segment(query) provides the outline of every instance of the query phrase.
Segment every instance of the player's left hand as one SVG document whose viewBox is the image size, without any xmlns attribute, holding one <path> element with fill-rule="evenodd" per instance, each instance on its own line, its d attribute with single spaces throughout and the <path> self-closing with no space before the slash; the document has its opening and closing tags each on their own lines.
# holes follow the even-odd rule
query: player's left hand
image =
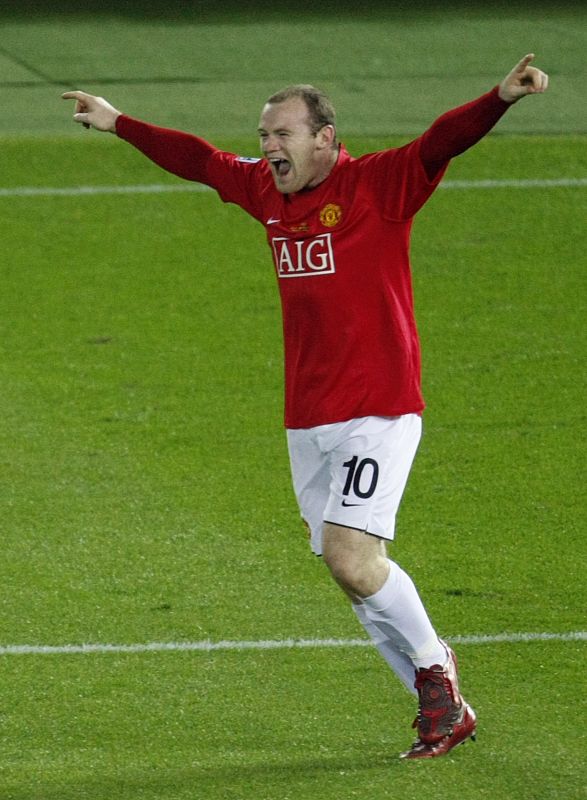
<svg viewBox="0 0 587 800">
<path fill-rule="evenodd" d="M 506 102 L 512 103 L 529 94 L 541 93 L 545 92 L 548 86 L 548 75 L 538 68 L 530 66 L 530 62 L 534 59 L 535 55 L 531 53 L 523 57 L 520 61 L 504 79 L 499 86 L 499 97 Z"/>
</svg>

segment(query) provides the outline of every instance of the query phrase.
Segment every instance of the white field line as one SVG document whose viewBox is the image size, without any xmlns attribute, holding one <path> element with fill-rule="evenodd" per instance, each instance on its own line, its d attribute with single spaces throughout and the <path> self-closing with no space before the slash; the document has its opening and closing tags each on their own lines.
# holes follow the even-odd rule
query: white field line
<svg viewBox="0 0 587 800">
<path fill-rule="evenodd" d="M 246 641 L 228 641 L 160 642 L 129 644 L 112 644 L 46 645 L 12 645 L 0 646 L 0 656 L 13 655 L 103 654 L 185 652 L 245 651 L 323 648 L 338 648 L 369 647 L 373 644 L 367 639 L 289 639 Z M 563 642 L 587 640 L 587 630 L 564 633 L 524 633 L 508 633 L 452 636 L 447 637 L 451 644 L 468 645 L 556 641 Z"/>
<path fill-rule="evenodd" d="M 505 188 L 545 188 L 568 187 L 574 188 L 587 186 L 587 178 L 557 178 L 555 179 L 491 179 L 471 181 L 465 180 L 446 180 L 439 185 L 439 188 L 450 189 L 482 189 Z"/>
<path fill-rule="evenodd" d="M 210 187 L 203 184 L 191 182 L 174 184 L 142 184 L 133 185 L 50 187 L 0 187 L 0 197 L 37 197 L 80 196 L 146 194 L 155 194 L 185 192 L 202 192 L 211 191 Z M 574 188 L 587 186 L 587 178 L 557 178 L 553 179 L 514 179 L 492 180 L 447 180 L 441 183 L 439 189 L 486 189 L 509 188 L 550 188 L 567 187 Z"/>
<path fill-rule="evenodd" d="M 48 187 L 26 187 L 0 188 L 0 197 L 41 197 L 99 195 L 126 194 L 153 194 L 187 192 L 200 192 L 211 191 L 210 187 L 199 183 L 188 182 L 175 184 L 162 184 L 94 186 Z"/>
</svg>

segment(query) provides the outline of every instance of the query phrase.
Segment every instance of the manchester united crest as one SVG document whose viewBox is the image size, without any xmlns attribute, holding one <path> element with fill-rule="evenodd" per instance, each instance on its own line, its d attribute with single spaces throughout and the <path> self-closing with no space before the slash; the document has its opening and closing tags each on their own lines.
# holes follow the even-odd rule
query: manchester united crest
<svg viewBox="0 0 587 800">
<path fill-rule="evenodd" d="M 323 226 L 331 228 L 337 225 L 340 221 L 342 217 L 342 210 L 339 205 L 330 203 L 326 205 L 320 212 L 320 221 Z"/>
</svg>

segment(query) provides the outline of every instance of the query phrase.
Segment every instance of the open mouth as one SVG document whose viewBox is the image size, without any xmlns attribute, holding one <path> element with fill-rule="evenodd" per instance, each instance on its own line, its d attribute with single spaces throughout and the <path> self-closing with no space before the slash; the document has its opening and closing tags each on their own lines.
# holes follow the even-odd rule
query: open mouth
<svg viewBox="0 0 587 800">
<path fill-rule="evenodd" d="M 279 177 L 284 177 L 290 172 L 291 166 L 290 162 L 285 159 L 275 158 L 270 158 L 269 162 L 271 166 L 275 172 Z"/>
</svg>

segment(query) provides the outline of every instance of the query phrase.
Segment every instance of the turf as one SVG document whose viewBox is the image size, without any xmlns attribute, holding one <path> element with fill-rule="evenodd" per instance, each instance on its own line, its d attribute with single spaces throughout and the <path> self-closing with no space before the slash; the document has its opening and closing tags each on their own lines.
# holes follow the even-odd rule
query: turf
<svg viewBox="0 0 587 800">
<path fill-rule="evenodd" d="M 275 640 L 290 638 L 357 638 L 361 633 L 319 561 L 310 557 L 291 493 L 281 420 L 281 338 L 278 299 L 262 229 L 237 210 L 204 193 L 154 195 L 0 196 L 1 279 L 0 445 L 3 614 L 0 620 L 0 645 Z M 480 715 L 479 741 L 431 764 L 404 764 L 395 757 L 410 741 L 413 704 L 370 648 L 251 651 L 21 655 L 0 654 L 3 756 L 0 765 L 0 797 L 10 800 L 159 800 L 387 798 L 569 800 L 587 797 L 577 684 L 584 640 L 461 645 L 464 690 Z M 414 576 L 438 629 L 447 636 L 544 631 L 563 635 L 584 629 L 584 490 L 585 186 L 440 189 L 420 215 L 413 233 L 414 283 L 424 355 L 425 437 L 401 509 L 394 555 Z M 209 57 L 199 65 L 180 41 L 194 35 L 194 19 L 116 17 L 117 37 L 105 61 L 99 43 L 67 50 L 66 42 L 113 23 L 110 17 L 64 14 L 5 19 L 0 162 L 1 188 L 175 183 L 117 139 L 72 127 L 57 84 L 62 76 L 93 77 L 96 64 L 142 83 L 109 86 L 167 122 L 198 128 L 190 98 L 206 96 L 206 111 L 216 105 L 218 85 L 230 110 L 207 118 L 204 132 L 229 149 L 252 154 L 259 99 L 275 86 L 255 52 L 296 25 L 273 19 L 257 29 L 236 18 L 202 17 Z M 401 21 L 405 50 L 390 50 L 379 77 L 366 75 L 364 60 L 348 50 L 357 107 L 373 108 L 390 72 L 406 78 L 397 105 L 406 106 L 412 71 L 435 55 L 457 82 L 436 100 L 439 110 L 473 95 L 487 70 L 495 79 L 518 54 L 521 31 L 543 35 L 555 72 L 577 70 L 580 11 L 572 6 L 525 21 L 514 8 L 510 21 L 478 10 L 465 17 L 462 50 L 478 71 L 469 86 L 443 38 L 447 15 L 420 8 Z M 554 80 L 552 94 L 511 111 L 518 116 L 452 165 L 447 180 L 586 178 L 587 164 L 582 110 Z M 419 77 L 415 99 L 395 124 L 391 108 L 372 117 L 349 104 L 346 142 L 354 154 L 403 141 L 434 117 Z M 284 80 L 297 68 L 328 75 L 347 103 L 335 56 L 350 45 L 340 16 L 326 63 L 296 60 L 294 48 L 285 47 Z M 160 76 L 207 70 L 201 85 L 161 85 L 146 54 L 150 40 L 165 54 Z M 396 16 L 372 9 L 363 22 L 381 59 Z M 226 83 L 240 45 L 250 49 L 240 85 Z M 238 90 L 256 106 L 246 129 L 230 99 Z M 327 29 L 313 13 L 308 46 Z M 506 60 L 498 45 L 506 30 L 512 39 Z M 231 41 L 226 60 L 209 56 Z M 480 53 L 473 48 L 473 29 L 484 43 Z"/>
<path fill-rule="evenodd" d="M 3 13 L 0 52 L 0 89 L 4 104 L 0 131 L 31 134 L 64 133 L 63 118 L 54 104 L 61 91 L 76 88 L 107 96 L 116 107 L 154 122 L 195 130 L 206 136 L 233 135 L 246 136 L 256 129 L 261 102 L 280 86 L 296 82 L 310 82 L 325 88 L 336 101 L 341 129 L 347 134 L 383 136 L 419 132 L 442 111 L 492 87 L 507 68 L 531 50 L 551 74 L 553 91 L 538 104 L 524 104 L 500 123 L 502 132 L 586 132 L 582 87 L 585 76 L 585 12 L 578 3 L 534 3 L 530 14 L 525 3 L 494 4 L 365 3 L 360 15 L 349 1 L 338 3 L 334 16 L 330 5 L 314 2 L 312 13 L 296 11 L 294 3 L 245 3 L 236 9 L 212 12 L 201 4 L 164 3 L 147 3 L 106 3 L 99 15 L 87 14 L 74 3 L 60 13 L 48 5 L 43 14 L 37 6 L 29 15 Z"/>
<path fill-rule="evenodd" d="M 336 658 L 321 651 L 308 658 L 305 654 L 220 655 L 195 658 L 179 654 L 135 657 L 69 657 L 65 674 L 59 674 L 51 658 L 37 662 L 34 676 L 14 665 L 9 674 L 18 703 L 8 717 L 9 730 L 18 737 L 4 751 L 5 795 L 13 800 L 95 798 L 273 798 L 398 797 L 416 800 L 424 794 L 433 798 L 519 798 L 583 797 L 578 751 L 569 746 L 569 723 L 564 710 L 575 702 L 574 687 L 557 679 L 561 661 L 578 659 L 582 655 L 575 644 L 545 648 L 539 657 L 534 645 L 504 645 L 487 649 L 462 649 L 469 663 L 467 689 L 475 697 L 484 721 L 477 741 L 444 760 L 419 764 L 400 762 L 394 753 L 406 744 L 402 723 L 413 712 L 411 701 L 383 681 L 375 653 L 348 651 Z M 528 728 L 541 728 L 546 714 L 550 723 L 539 738 L 523 735 Z M 358 719 L 356 708 L 368 707 L 368 724 Z"/>
</svg>

